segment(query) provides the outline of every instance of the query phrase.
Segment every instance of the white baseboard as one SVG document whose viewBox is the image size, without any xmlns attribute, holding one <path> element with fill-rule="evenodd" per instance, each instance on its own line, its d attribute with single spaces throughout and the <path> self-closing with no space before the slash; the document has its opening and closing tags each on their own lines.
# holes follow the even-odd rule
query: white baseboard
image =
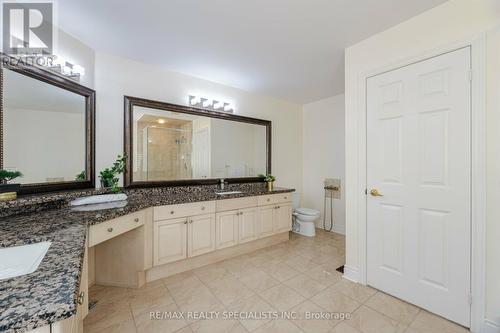
<svg viewBox="0 0 500 333">
<path fill-rule="evenodd" d="M 344 266 L 344 273 L 343 277 L 353 282 L 354 282 L 358 283 L 359 279 L 359 273 L 357 269 L 349 267 L 350 266 Z"/>
<path fill-rule="evenodd" d="M 345 235 L 345 226 L 343 225 L 338 225 L 334 224 L 332 231 L 333 232 L 340 234 Z M 322 222 L 318 222 L 316 225 L 316 228 L 324 230 Z"/>
<path fill-rule="evenodd" d="M 483 324 L 483 326 L 481 330 L 481 333 L 499 333 L 500 331 L 500 324 L 494 322 L 490 320 L 486 319 Z"/>
</svg>

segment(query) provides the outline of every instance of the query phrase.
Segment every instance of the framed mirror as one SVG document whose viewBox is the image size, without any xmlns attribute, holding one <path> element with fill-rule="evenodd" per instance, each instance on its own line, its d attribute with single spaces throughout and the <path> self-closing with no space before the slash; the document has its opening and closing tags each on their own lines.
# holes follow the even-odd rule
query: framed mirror
<svg viewBox="0 0 500 333">
<path fill-rule="evenodd" d="M 138 98 L 125 96 L 125 131 L 124 135 L 125 151 L 128 156 L 125 177 L 125 187 L 207 184 L 214 183 L 223 178 L 229 181 L 247 182 L 260 180 L 259 174 L 271 173 L 271 122 L 232 114 L 201 109 Z"/>
<path fill-rule="evenodd" d="M 0 92 L 1 96 L 0 115 L 0 169 L 19 171 L 24 175 L 12 182 L 21 183 L 19 194 L 24 194 L 73 189 L 91 188 L 95 187 L 94 149 L 95 92 L 71 80 L 34 66 L 29 65 L 2 54 L 0 69 Z"/>
</svg>

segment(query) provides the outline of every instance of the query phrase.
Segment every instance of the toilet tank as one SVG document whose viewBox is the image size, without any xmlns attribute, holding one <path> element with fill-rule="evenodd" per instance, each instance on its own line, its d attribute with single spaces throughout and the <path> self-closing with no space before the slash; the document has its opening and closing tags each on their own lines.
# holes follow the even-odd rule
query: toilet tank
<svg viewBox="0 0 500 333">
<path fill-rule="evenodd" d="M 300 193 L 296 192 L 295 191 L 292 195 L 292 201 L 294 210 L 295 209 L 300 208 L 300 205 L 301 197 Z"/>
</svg>

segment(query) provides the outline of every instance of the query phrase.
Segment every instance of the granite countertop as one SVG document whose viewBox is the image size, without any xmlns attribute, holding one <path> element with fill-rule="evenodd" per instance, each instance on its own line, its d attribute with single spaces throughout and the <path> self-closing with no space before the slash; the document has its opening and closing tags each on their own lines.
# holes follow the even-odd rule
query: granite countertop
<svg viewBox="0 0 500 333">
<path fill-rule="evenodd" d="M 62 193 L 58 193 L 53 201 L 35 196 L 20 200 L 20 206 L 11 203 L 8 208 L 0 206 L 0 248 L 47 241 L 53 242 L 37 270 L 33 273 L 23 276 L 0 281 L 0 332 L 24 332 L 68 318 L 76 313 L 76 300 L 78 292 L 85 248 L 86 227 L 153 206 L 228 199 L 241 197 L 293 192 L 293 189 L 277 188 L 270 192 L 260 184 L 235 184 L 228 187 L 226 191 L 242 191 L 243 193 L 220 196 L 216 194 L 218 188 L 213 185 L 160 188 L 130 190 L 126 191 L 128 197 L 126 207 L 84 212 L 75 211 L 68 206 L 68 201 L 79 196 L 76 192 L 68 192 L 67 197 Z M 16 211 L 15 215 L 7 215 L 7 210 Z M 93 193 L 86 191 L 80 195 L 88 195 Z M 30 202 L 36 206 L 30 208 Z"/>
</svg>

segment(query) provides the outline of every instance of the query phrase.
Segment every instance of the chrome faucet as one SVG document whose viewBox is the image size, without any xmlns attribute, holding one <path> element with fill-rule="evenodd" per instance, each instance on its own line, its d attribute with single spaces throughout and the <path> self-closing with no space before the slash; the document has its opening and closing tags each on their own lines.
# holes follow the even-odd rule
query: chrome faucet
<svg viewBox="0 0 500 333">
<path fill-rule="evenodd" d="M 226 179 L 222 178 L 221 177 L 219 186 L 220 190 L 225 190 L 225 180 Z"/>
</svg>

